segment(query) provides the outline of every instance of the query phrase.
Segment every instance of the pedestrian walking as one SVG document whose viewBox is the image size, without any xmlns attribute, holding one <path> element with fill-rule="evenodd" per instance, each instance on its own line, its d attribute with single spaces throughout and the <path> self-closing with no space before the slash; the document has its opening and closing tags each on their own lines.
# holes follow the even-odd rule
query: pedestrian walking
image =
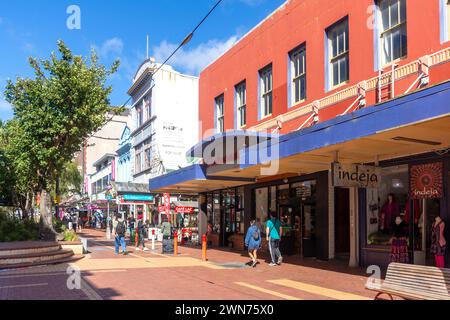
<svg viewBox="0 0 450 320">
<path fill-rule="evenodd" d="M 269 248 L 271 257 L 271 262 L 268 266 L 276 266 L 282 264 L 283 260 L 280 250 L 280 243 L 282 235 L 282 226 L 280 220 L 278 220 L 276 211 L 270 213 L 271 219 L 267 223 L 266 234 L 266 238 L 269 244 Z"/>
<path fill-rule="evenodd" d="M 143 221 L 143 218 L 141 217 L 140 216 L 137 225 L 138 238 L 138 242 L 136 246 L 136 251 L 141 251 L 141 250 L 139 247 L 141 244 L 142 246 L 142 251 L 149 251 L 149 249 L 145 247 L 145 242 L 146 230 L 145 232 L 146 227 Z"/>
<path fill-rule="evenodd" d="M 172 226 L 168 217 L 167 216 L 163 217 L 164 221 L 161 226 L 161 232 L 163 236 L 163 242 L 162 253 L 173 253 L 173 243 L 171 237 L 172 239 Z"/>
<path fill-rule="evenodd" d="M 130 238 L 130 242 L 133 243 L 135 242 L 135 220 L 133 216 L 131 216 L 129 222 Z"/>
<path fill-rule="evenodd" d="M 116 234 L 116 231 L 115 231 L 118 224 L 118 216 L 114 216 L 114 220 L 112 222 L 112 234 Z"/>
<path fill-rule="evenodd" d="M 261 247 L 261 232 L 259 228 L 258 229 L 257 221 L 253 220 L 250 227 L 247 232 L 245 240 L 245 244 L 248 249 L 248 253 L 251 259 L 252 259 L 251 264 L 252 262 L 251 266 L 254 268 L 257 266 L 258 262 L 258 254 L 257 256 L 258 251 Z"/>
<path fill-rule="evenodd" d="M 117 222 L 117 224 L 115 230 L 114 228 L 115 236 L 115 254 L 118 255 L 119 253 L 119 247 L 121 246 L 123 255 L 127 255 L 125 239 L 125 233 L 126 231 L 125 222 L 121 217 L 117 219 L 117 217 L 116 216 Z"/>
</svg>

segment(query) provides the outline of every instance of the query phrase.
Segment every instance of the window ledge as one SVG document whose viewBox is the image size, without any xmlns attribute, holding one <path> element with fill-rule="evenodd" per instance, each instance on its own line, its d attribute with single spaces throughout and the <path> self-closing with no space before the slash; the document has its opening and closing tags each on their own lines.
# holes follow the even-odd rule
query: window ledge
<svg viewBox="0 0 450 320">
<path fill-rule="evenodd" d="M 392 67 L 393 65 L 403 61 L 407 59 L 407 55 L 406 55 L 402 57 L 392 61 L 386 64 L 382 65 L 381 69 L 379 70 L 382 70 Z"/>
<path fill-rule="evenodd" d="M 330 88 L 327 92 L 328 93 L 337 89 L 339 89 L 350 84 L 350 80 L 348 80 L 346 81 L 341 83 L 337 85 Z"/>
<path fill-rule="evenodd" d="M 304 100 L 301 100 L 297 102 L 295 102 L 292 104 L 291 105 L 289 108 L 290 109 L 297 107 L 299 107 L 299 106 L 307 101 L 307 99 L 302 99 Z"/>
</svg>

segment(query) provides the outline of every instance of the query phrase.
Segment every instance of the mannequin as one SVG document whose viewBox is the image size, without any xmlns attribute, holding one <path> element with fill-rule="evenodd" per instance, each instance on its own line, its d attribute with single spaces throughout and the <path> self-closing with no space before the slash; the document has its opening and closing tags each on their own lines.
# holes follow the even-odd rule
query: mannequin
<svg viewBox="0 0 450 320">
<path fill-rule="evenodd" d="M 445 268 L 445 260 L 446 244 L 446 240 L 444 234 L 445 227 L 445 223 L 438 214 L 434 223 L 432 229 L 432 238 L 431 253 L 435 255 L 436 267 L 441 268 Z"/>
<path fill-rule="evenodd" d="M 380 230 L 388 234 L 390 231 L 390 227 L 391 227 L 395 217 L 399 215 L 400 213 L 400 209 L 397 203 L 396 203 L 394 194 L 388 194 L 388 199 L 384 206 L 382 207 L 381 212 Z"/>
<path fill-rule="evenodd" d="M 397 215 L 391 226 L 392 232 L 392 245 L 391 258 L 391 262 L 402 263 L 409 263 L 408 243 L 407 239 L 408 233 L 408 224 L 404 221 L 400 215 Z"/>
</svg>

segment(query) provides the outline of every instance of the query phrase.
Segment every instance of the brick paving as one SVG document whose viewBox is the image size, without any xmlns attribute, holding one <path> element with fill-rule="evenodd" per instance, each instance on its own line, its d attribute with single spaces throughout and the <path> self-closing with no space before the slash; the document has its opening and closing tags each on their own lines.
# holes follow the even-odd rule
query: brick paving
<svg viewBox="0 0 450 320">
<path fill-rule="evenodd" d="M 135 252 L 134 247 L 128 247 L 130 256 L 114 256 L 114 242 L 106 240 L 104 232 L 88 230 L 80 235 L 89 239 L 89 254 L 82 260 L 70 264 L 18 270 L 0 271 L 0 299 L 24 300 L 29 299 L 95 300 L 99 299 L 114 300 L 273 300 L 281 299 L 297 300 L 360 299 L 374 299 L 375 293 L 363 289 L 367 278 L 364 270 L 348 268 L 343 262 L 336 261 L 326 262 L 288 257 L 281 267 L 269 267 L 263 258 L 255 270 L 244 265 L 250 260 L 243 253 L 226 250 L 212 249 L 208 250 L 208 262 L 201 262 L 201 248 L 180 247 L 180 256 L 176 257 L 172 255 L 164 256 L 160 254 L 160 244 L 155 252 Z M 66 271 L 69 266 L 81 271 L 81 290 L 68 290 L 67 285 L 68 275 Z"/>
</svg>

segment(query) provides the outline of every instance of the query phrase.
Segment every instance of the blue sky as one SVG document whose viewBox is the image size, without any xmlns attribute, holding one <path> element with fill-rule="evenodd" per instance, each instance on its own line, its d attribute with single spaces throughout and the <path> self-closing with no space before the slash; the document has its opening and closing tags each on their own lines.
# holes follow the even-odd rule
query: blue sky
<svg viewBox="0 0 450 320">
<path fill-rule="evenodd" d="M 14 79 L 18 76 L 24 77 L 33 76 L 27 60 L 29 56 L 47 58 L 56 48 L 56 40 L 63 39 L 76 54 L 87 55 L 93 47 L 98 51 L 102 63 L 109 65 L 118 57 L 121 61 L 121 66 L 117 74 L 112 77 L 110 82 L 114 89 L 110 99 L 113 105 L 121 105 L 128 99 L 127 92 L 137 68 L 146 56 L 146 34 L 150 37 L 150 55 L 163 61 L 209 10 L 217 0 L 78 0 L 17 0 L 15 1 L 0 1 L 0 120 L 10 119 L 13 115 L 11 107 L 4 100 L 3 93 L 7 79 Z M 202 68 L 225 50 L 284 2 L 284 0 L 225 0 L 197 32 L 191 42 L 170 61 L 177 71 L 197 75 Z M 81 30 L 69 30 L 65 24 L 70 15 L 66 12 L 69 5 L 78 5 L 81 11 Z"/>
</svg>

